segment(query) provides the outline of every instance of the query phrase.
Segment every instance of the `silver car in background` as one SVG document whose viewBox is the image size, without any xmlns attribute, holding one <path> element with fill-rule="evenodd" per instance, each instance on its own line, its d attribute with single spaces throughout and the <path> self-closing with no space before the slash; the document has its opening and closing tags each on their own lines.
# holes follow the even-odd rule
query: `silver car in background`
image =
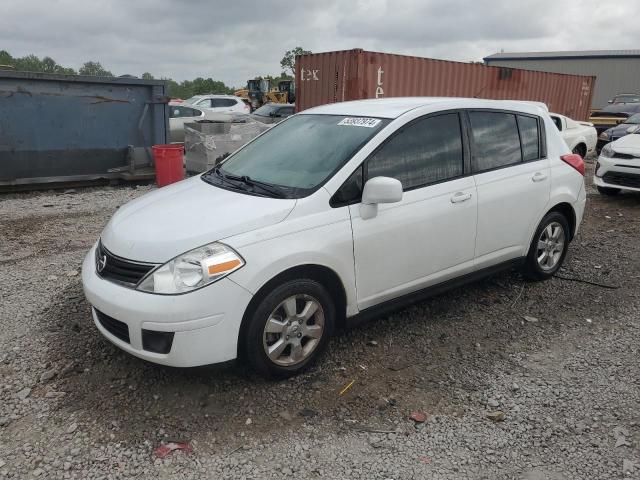
<svg viewBox="0 0 640 480">
<path fill-rule="evenodd" d="M 257 109 L 250 115 L 252 119 L 268 124 L 274 124 L 279 122 L 295 113 L 295 104 L 290 104 L 268 103 Z"/>
</svg>

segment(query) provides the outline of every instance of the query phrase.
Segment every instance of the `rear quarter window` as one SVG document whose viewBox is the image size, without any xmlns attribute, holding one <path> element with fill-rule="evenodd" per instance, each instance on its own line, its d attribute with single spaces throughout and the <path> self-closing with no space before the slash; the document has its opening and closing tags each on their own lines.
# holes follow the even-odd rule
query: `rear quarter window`
<svg viewBox="0 0 640 480">
<path fill-rule="evenodd" d="M 519 115 L 517 117 L 522 147 L 522 153 L 523 161 L 528 161 L 540 158 L 539 137 L 539 133 L 538 120 L 534 117 Z"/>
</svg>

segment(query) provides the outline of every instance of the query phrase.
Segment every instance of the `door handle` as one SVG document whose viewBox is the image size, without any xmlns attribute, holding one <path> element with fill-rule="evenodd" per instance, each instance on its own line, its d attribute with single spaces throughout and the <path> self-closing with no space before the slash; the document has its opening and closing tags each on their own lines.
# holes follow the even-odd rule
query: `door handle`
<svg viewBox="0 0 640 480">
<path fill-rule="evenodd" d="M 467 201 L 472 197 L 471 193 L 457 192 L 450 199 L 452 203 L 459 203 Z"/>
<path fill-rule="evenodd" d="M 539 182 L 545 180 L 547 177 L 547 175 L 541 172 L 537 172 L 533 175 L 532 180 L 534 182 Z"/>
</svg>

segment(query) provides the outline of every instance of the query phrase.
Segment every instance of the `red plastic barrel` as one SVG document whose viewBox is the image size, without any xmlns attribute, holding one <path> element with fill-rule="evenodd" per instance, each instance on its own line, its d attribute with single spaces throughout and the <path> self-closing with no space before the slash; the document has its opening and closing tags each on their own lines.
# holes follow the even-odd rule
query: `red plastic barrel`
<svg viewBox="0 0 640 480">
<path fill-rule="evenodd" d="M 184 179 L 183 157 L 184 147 L 180 144 L 164 144 L 152 146 L 156 172 L 156 182 L 159 187 L 165 186 L 179 181 Z"/>
</svg>

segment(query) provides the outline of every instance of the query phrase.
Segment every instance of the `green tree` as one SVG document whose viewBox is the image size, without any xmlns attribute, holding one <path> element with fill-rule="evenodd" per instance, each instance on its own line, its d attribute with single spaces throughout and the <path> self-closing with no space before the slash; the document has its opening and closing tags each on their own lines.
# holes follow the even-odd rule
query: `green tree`
<svg viewBox="0 0 640 480">
<path fill-rule="evenodd" d="M 111 72 L 103 68 L 99 62 L 88 61 L 84 63 L 82 67 L 78 70 L 80 75 L 96 76 L 105 76 L 112 77 L 113 75 Z"/>
<path fill-rule="evenodd" d="M 280 65 L 284 72 L 293 75 L 295 74 L 295 56 L 300 55 L 311 54 L 311 51 L 305 50 L 301 47 L 296 47 L 296 48 L 286 51 L 281 61 L 280 60 Z"/>
<path fill-rule="evenodd" d="M 43 72 L 45 67 L 43 63 L 36 55 L 31 54 L 24 57 L 14 59 L 14 65 L 16 70 L 34 72 Z"/>
<path fill-rule="evenodd" d="M 6 51 L 4 50 L 0 50 L 0 65 L 9 66 L 15 66 L 13 57 Z"/>
<path fill-rule="evenodd" d="M 142 79 L 149 80 L 154 80 L 154 76 L 150 73 L 148 72 L 144 72 L 141 76 Z"/>
</svg>

